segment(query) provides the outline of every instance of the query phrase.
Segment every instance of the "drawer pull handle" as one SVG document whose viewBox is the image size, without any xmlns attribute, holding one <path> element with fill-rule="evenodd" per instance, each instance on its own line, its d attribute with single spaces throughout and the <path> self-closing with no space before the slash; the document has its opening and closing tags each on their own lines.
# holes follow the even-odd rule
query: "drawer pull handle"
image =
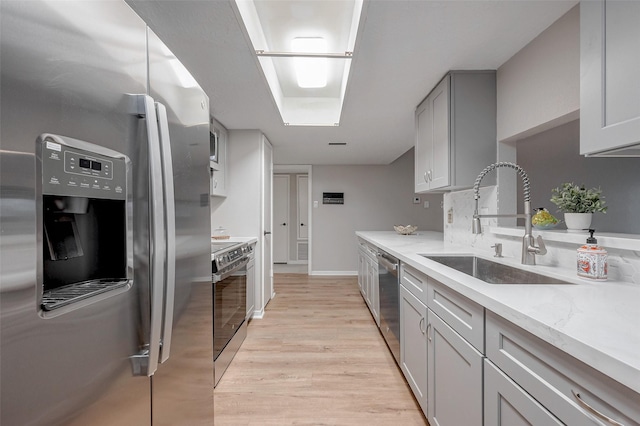
<svg viewBox="0 0 640 426">
<path fill-rule="evenodd" d="M 614 420 L 592 407 L 581 398 L 579 393 L 576 393 L 573 389 L 572 392 L 578 403 L 588 411 L 593 414 L 605 421 L 611 425 L 618 426 L 624 426 L 623 424 L 618 422 Z"/>
</svg>

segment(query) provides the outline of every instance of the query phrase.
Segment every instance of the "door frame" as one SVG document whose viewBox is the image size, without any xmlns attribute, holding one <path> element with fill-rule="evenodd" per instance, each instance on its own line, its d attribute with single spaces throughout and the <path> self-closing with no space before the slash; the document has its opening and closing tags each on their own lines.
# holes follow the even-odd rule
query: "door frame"
<svg viewBox="0 0 640 426">
<path fill-rule="evenodd" d="M 306 174 L 308 177 L 308 207 L 307 209 L 308 213 L 307 222 L 309 227 L 308 232 L 308 253 L 307 274 L 311 275 L 312 269 L 313 251 L 312 247 L 313 235 L 313 220 L 312 207 L 313 203 L 312 198 L 312 165 L 281 165 L 273 164 L 273 172 L 276 173 L 301 174 Z"/>
</svg>

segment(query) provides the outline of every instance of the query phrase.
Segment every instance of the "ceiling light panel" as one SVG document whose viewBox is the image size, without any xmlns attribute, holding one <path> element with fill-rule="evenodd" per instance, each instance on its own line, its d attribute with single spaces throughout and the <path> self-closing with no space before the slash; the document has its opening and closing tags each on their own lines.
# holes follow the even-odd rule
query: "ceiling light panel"
<svg viewBox="0 0 640 426">
<path fill-rule="evenodd" d="M 284 123 L 290 125 L 335 126 L 339 123 L 362 7 L 362 0 L 320 1 L 312 0 L 282 1 L 248 0 L 236 0 L 236 4 L 271 91 Z M 319 81 L 309 81 L 314 73 L 326 67 Z M 312 47 L 295 44 L 304 42 L 314 43 Z M 306 71 L 299 69 L 306 65 L 311 69 Z"/>
<path fill-rule="evenodd" d="M 317 88 L 326 88 L 328 76 L 328 58 L 320 57 L 294 57 L 294 68 L 296 75 L 296 80 L 299 87 L 304 89 Z M 327 44 L 325 39 L 321 37 L 297 37 L 292 39 L 291 44 L 292 52 L 313 53 L 323 54 L 327 52 Z"/>
</svg>

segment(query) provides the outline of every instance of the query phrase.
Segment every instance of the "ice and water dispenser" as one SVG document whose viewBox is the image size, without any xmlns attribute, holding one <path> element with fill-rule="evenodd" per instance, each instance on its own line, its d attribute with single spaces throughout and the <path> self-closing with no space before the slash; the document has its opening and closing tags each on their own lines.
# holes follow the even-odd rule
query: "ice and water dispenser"
<svg viewBox="0 0 640 426">
<path fill-rule="evenodd" d="M 46 313 L 66 307 L 82 305 L 116 289 L 126 289 L 132 284 L 128 264 L 131 248 L 128 235 L 131 231 L 131 216 L 127 202 L 130 164 L 126 155 L 86 142 L 55 135 L 42 135 L 37 141 L 38 203 L 39 241 L 41 245 L 38 268 L 39 308 Z"/>
</svg>

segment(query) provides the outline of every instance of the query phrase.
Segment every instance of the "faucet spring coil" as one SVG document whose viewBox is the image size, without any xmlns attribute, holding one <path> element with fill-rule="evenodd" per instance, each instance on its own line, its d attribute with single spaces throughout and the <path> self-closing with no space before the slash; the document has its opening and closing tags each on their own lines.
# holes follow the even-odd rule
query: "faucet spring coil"
<svg viewBox="0 0 640 426">
<path fill-rule="evenodd" d="M 530 182 L 527 173 L 518 165 L 514 163 L 508 162 L 498 162 L 488 166 L 479 174 L 474 183 L 473 189 L 474 191 L 474 199 L 479 200 L 479 189 L 480 183 L 486 174 L 500 167 L 505 167 L 514 169 L 521 176 L 523 183 L 523 193 L 524 201 L 526 202 L 530 201 Z"/>
</svg>

